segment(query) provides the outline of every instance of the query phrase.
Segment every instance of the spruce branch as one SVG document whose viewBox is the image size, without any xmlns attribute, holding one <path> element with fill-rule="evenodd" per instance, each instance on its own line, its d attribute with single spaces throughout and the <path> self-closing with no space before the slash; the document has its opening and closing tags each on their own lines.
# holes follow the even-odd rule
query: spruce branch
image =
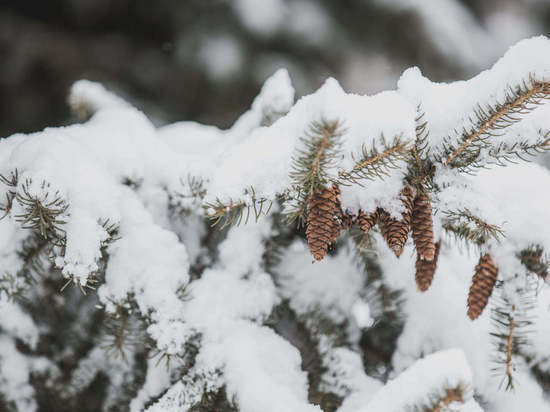
<svg viewBox="0 0 550 412">
<path fill-rule="evenodd" d="M 6 199 L 4 204 L 0 204 L 0 211 L 4 212 L 0 219 L 0 220 L 6 217 L 12 209 L 13 201 L 16 195 L 16 189 L 18 184 L 19 178 L 18 170 L 16 169 L 13 171 L 11 171 L 9 177 L 0 174 L 0 183 L 5 184 L 9 188 L 5 195 Z"/>
<path fill-rule="evenodd" d="M 23 298 L 24 294 L 29 290 L 29 284 L 27 280 L 10 272 L 6 272 L 0 275 L 0 296 L 5 295 L 9 301 L 16 301 Z"/>
<path fill-rule="evenodd" d="M 100 347 L 105 350 L 107 356 L 121 359 L 127 363 L 128 354 L 132 352 L 137 352 L 140 347 L 145 347 L 146 339 L 146 325 L 144 321 L 137 316 L 135 311 L 123 305 L 117 305 L 116 311 L 111 314 L 106 314 L 102 325 L 104 333 Z"/>
<path fill-rule="evenodd" d="M 96 285 L 100 282 L 94 277 L 95 273 L 89 273 L 86 280 L 86 284 L 82 285 L 82 283 L 72 275 L 69 276 L 66 281 L 60 289 L 59 292 L 61 293 L 71 284 L 77 285 L 82 294 L 85 296 L 87 295 L 86 289 L 96 290 Z"/>
<path fill-rule="evenodd" d="M 514 390 L 514 374 L 515 370 L 513 357 L 519 354 L 523 346 L 528 344 L 527 334 L 529 333 L 529 326 L 532 325 L 532 318 L 530 312 L 535 306 L 535 295 L 530 287 L 516 288 L 513 298 L 507 296 L 503 290 L 502 283 L 497 285 L 497 289 L 500 293 L 496 301 L 496 305 L 492 308 L 491 317 L 493 328 L 491 334 L 495 348 L 495 353 L 493 357 L 493 362 L 495 365 L 492 370 L 497 374 L 503 374 L 501 386 L 506 382 L 505 390 Z"/>
<path fill-rule="evenodd" d="M 50 186 L 48 182 L 43 181 L 40 188 L 44 193 L 39 195 L 31 193 L 32 180 L 27 179 L 22 186 L 20 191 L 18 190 L 15 196 L 16 201 L 22 206 L 23 212 L 13 217 L 26 229 L 37 230 L 40 235 L 58 246 L 64 246 L 65 231 L 61 226 L 66 223 L 62 218 L 67 211 L 68 205 L 57 191 L 52 194 L 47 190 Z"/>
<path fill-rule="evenodd" d="M 444 412 L 454 410 L 448 408 L 455 403 L 462 403 L 466 402 L 466 395 L 468 391 L 466 384 L 460 382 L 456 385 L 451 386 L 446 384 L 442 390 L 435 391 L 428 395 L 428 399 L 424 404 L 415 406 L 411 408 L 407 408 L 407 411 L 414 412 Z"/>
<path fill-rule="evenodd" d="M 256 222 L 262 216 L 267 216 L 271 210 L 274 201 L 263 197 L 257 197 L 253 188 L 245 190 L 245 195 L 250 195 L 250 201 L 239 200 L 237 201 L 230 200 L 225 203 L 218 198 L 213 202 L 208 202 L 202 205 L 208 219 L 213 220 L 212 226 L 217 226 L 220 222 L 222 230 L 225 226 L 240 225 L 244 218 L 244 223 L 247 224 L 252 215 Z"/>
<path fill-rule="evenodd" d="M 329 174 L 329 170 L 335 168 L 340 157 L 341 137 L 345 132 L 339 120 L 331 121 L 323 119 L 313 122 L 300 140 L 305 147 L 299 150 L 297 157 L 293 157 L 290 177 L 293 181 L 292 187 L 295 194 L 292 209 L 287 213 L 286 220 L 290 223 L 297 219 L 304 224 L 308 201 L 313 195 L 337 180 Z"/>
<path fill-rule="evenodd" d="M 207 193 L 205 182 L 201 179 L 191 175 L 188 175 L 186 179 L 180 178 L 180 183 L 183 189 L 180 191 L 169 191 L 168 194 L 170 207 L 176 210 L 176 211 L 185 215 L 189 215 L 192 211 L 191 206 L 199 206 L 202 202 Z"/>
<path fill-rule="evenodd" d="M 428 122 L 424 119 L 425 114 L 419 106 L 417 109 L 417 116 L 415 120 L 416 126 L 415 130 L 416 134 L 416 138 L 414 144 L 411 148 L 410 152 L 407 178 L 410 184 L 419 189 L 421 188 L 427 191 L 433 189 L 433 177 L 435 170 L 434 166 L 429 156 L 429 144 L 428 140 L 429 136 Z"/>
<path fill-rule="evenodd" d="M 546 257 L 545 257 L 543 248 L 539 245 L 533 245 L 521 251 L 518 256 L 521 262 L 525 267 L 528 271 L 535 274 L 544 280 L 546 280 L 550 266 L 550 263 Z"/>
<path fill-rule="evenodd" d="M 355 165 L 350 171 L 340 171 L 338 174 L 338 183 L 344 185 L 357 184 L 362 186 L 362 180 L 374 180 L 388 175 L 390 170 L 401 167 L 397 161 L 406 159 L 408 154 L 408 142 L 403 140 L 401 135 L 397 136 L 389 143 L 382 134 L 380 138 L 380 143 L 383 148 L 381 152 L 377 147 L 376 141 L 373 140 L 371 148 L 367 149 L 366 145 L 362 146 L 361 156 L 357 159 L 352 155 Z"/>
<path fill-rule="evenodd" d="M 493 148 L 492 138 L 502 136 L 504 129 L 520 121 L 524 115 L 532 111 L 542 104 L 544 100 L 550 98 L 550 83 L 537 81 L 531 74 L 528 80 L 513 88 L 509 86 L 503 102 L 498 102 L 494 104 L 489 104 L 485 107 L 478 105 L 474 110 L 474 118 L 470 119 L 473 125 L 468 129 L 464 128 L 458 140 L 447 136 L 443 145 L 443 152 L 436 160 L 446 166 L 469 172 L 472 168 L 484 166 L 479 159 L 482 149 L 489 149 Z"/>
<path fill-rule="evenodd" d="M 504 232 L 496 225 L 488 223 L 465 208 L 452 211 L 444 211 L 445 216 L 443 220 L 443 229 L 457 238 L 466 242 L 470 242 L 480 246 L 484 244 L 491 238 L 499 241 L 504 236 Z"/>
<path fill-rule="evenodd" d="M 500 166 L 505 166 L 507 162 L 512 163 L 517 163 L 517 159 L 524 161 L 530 161 L 532 157 L 550 150 L 550 132 L 542 133 L 538 140 L 532 144 L 526 141 L 517 142 L 512 144 L 501 143 L 491 148 L 488 152 L 489 156 L 495 160 L 492 162 Z"/>
</svg>

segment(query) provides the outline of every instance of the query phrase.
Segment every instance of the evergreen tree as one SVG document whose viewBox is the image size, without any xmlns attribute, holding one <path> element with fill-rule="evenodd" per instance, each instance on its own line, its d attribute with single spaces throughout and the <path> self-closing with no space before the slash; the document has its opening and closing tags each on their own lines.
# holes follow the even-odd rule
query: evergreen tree
<svg viewBox="0 0 550 412">
<path fill-rule="evenodd" d="M 465 82 L 432 83 L 415 68 L 404 71 L 396 89 L 371 96 L 348 94 L 331 78 L 318 91 L 297 101 L 287 70 L 280 70 L 267 80 L 247 112 L 228 130 L 183 121 L 156 129 L 144 114 L 96 83 L 81 80 L 73 85 L 68 104 L 82 122 L 27 135 L 16 134 L 0 141 L 1 198 L 0 311 L 0 406 L 5 411 L 274 411 L 544 411 L 550 407 L 545 391 L 550 383 L 550 292 L 547 281 L 550 235 L 548 215 L 550 174 L 543 166 L 529 162 L 535 154 L 549 150 L 550 41 L 543 36 L 519 42 L 489 70 Z"/>
</svg>

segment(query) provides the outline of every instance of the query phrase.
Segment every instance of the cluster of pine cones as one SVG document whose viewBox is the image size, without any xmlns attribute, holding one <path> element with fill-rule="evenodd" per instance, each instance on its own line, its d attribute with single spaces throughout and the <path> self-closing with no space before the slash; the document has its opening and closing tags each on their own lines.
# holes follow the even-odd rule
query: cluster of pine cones
<svg viewBox="0 0 550 412">
<path fill-rule="evenodd" d="M 337 184 L 318 192 L 311 197 L 308 204 L 306 228 L 306 235 L 311 254 L 317 260 L 322 260 L 326 254 L 330 245 L 336 241 L 342 229 L 348 229 L 355 224 L 366 234 L 377 224 L 379 229 L 389 248 L 399 257 L 402 253 L 410 231 L 417 251 L 416 272 L 416 281 L 420 291 L 426 291 L 431 284 L 436 270 L 440 242 L 434 243 L 432 212 L 429 196 L 425 192 L 417 191 L 409 185 L 405 185 L 401 191 L 400 196 L 404 209 L 401 220 L 394 219 L 387 211 L 380 208 L 369 214 L 359 211 L 357 215 L 352 215 L 341 210 L 341 195 Z"/>
<path fill-rule="evenodd" d="M 350 229 L 355 223 L 366 235 L 376 224 L 389 247 L 398 258 L 402 253 L 410 231 L 417 252 L 415 280 L 419 290 L 425 292 L 430 286 L 435 274 L 441 241 L 434 242 L 432 211 L 429 195 L 406 184 L 401 191 L 400 196 L 404 209 L 401 220 L 394 219 L 387 211 L 380 208 L 369 214 L 360 211 L 355 215 L 343 212 L 341 206 L 341 192 L 337 185 L 324 188 L 313 195 L 308 202 L 306 228 L 306 236 L 310 251 L 316 261 L 323 259 L 327 253 L 330 245 L 336 242 L 342 229 Z M 474 321 L 483 311 L 495 286 L 498 274 L 498 270 L 489 254 L 483 254 L 476 267 L 467 301 L 468 308 L 467 315 Z"/>
</svg>

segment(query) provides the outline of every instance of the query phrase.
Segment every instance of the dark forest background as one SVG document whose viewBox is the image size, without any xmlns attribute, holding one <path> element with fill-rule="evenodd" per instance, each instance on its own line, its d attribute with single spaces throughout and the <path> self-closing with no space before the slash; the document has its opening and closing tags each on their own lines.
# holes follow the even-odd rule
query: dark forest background
<svg viewBox="0 0 550 412">
<path fill-rule="evenodd" d="M 508 47 L 519 39 L 547 32 L 550 27 L 550 1 L 542 0 L 337 0 L 154 0 L 0 0 L 0 136 L 4 137 L 16 132 L 29 132 L 72 122 L 65 100 L 68 89 L 74 81 L 82 78 L 101 81 L 141 108 L 158 124 L 182 120 L 192 120 L 227 127 L 247 108 L 264 80 L 279 67 L 287 67 L 299 96 L 313 91 L 329 76 L 335 76 L 349 92 L 372 93 L 393 87 L 404 68 L 415 65 L 431 78 L 440 81 L 468 78 L 492 64 Z M 441 21 L 441 15 L 454 16 L 452 21 Z"/>
</svg>

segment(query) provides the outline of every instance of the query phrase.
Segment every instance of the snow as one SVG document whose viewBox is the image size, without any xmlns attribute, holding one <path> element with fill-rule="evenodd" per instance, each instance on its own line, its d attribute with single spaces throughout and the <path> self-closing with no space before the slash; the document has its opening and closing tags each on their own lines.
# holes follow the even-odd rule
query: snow
<svg viewBox="0 0 550 412">
<path fill-rule="evenodd" d="M 22 410 L 32 412 L 37 411 L 37 404 L 34 398 L 35 394 L 34 388 L 29 382 L 30 375 L 33 373 L 44 373 L 48 372 L 52 374 L 58 373 L 57 369 L 46 358 L 36 357 L 27 357 L 18 351 L 13 340 L 5 336 L 0 336 L 0 388 L 2 388 L 2 393 L 8 402 L 13 402 L 15 406 L 16 410 Z"/>
<path fill-rule="evenodd" d="M 162 362 L 158 362 L 158 359 L 150 358 L 147 362 L 147 372 L 144 383 L 134 399 L 133 398 L 130 404 L 130 412 L 139 412 L 144 410 L 145 403 L 149 400 L 162 394 L 170 385 L 170 376 L 169 369 Z"/>
<path fill-rule="evenodd" d="M 549 410 L 548 400 L 528 370 L 533 363 L 549 371 L 550 295 L 546 284 L 539 289 L 530 346 L 516 360 L 518 385 L 517 391 L 503 394 L 491 372 L 490 310 L 493 302 L 474 323 L 466 317 L 466 298 L 479 253 L 489 252 L 499 267 L 499 279 L 507 282 L 501 292 L 513 297 L 515 287 L 529 280 L 516 254 L 535 243 L 550 251 L 550 221 L 548 215 L 550 172 L 541 165 L 523 163 L 482 169 L 472 176 L 437 164 L 434 180 L 441 190 L 433 196 L 435 235 L 443 240 L 437 272 L 430 290 L 420 294 L 413 278 L 415 258 L 411 239 L 399 260 L 386 248 L 378 232 L 373 235 L 387 287 L 403 292 L 404 324 L 391 363 L 393 380 L 384 384 L 366 375 L 358 345 L 361 330 L 374 326 L 377 316 L 366 300 L 366 275 L 354 259 L 354 246 L 344 237 L 323 261 L 313 263 L 304 240 L 295 239 L 283 252 L 276 268 L 265 268 L 265 242 L 277 234 L 272 216 L 263 217 L 256 223 L 230 228 L 212 256 L 206 257 L 202 241 L 206 233 L 201 214 L 201 205 L 211 201 L 249 200 L 252 186 L 256 196 L 272 200 L 292 188 L 291 161 L 303 144 L 300 139 L 314 120 L 340 121 L 342 125 L 342 155 L 328 172 L 331 179 L 352 168 L 363 146 L 381 148 L 381 137 L 414 141 L 417 105 L 427 114 L 431 150 L 437 154 L 450 131 L 468 128 L 474 105 L 502 100 L 507 86 L 517 84 L 532 74 L 539 80 L 550 80 L 550 41 L 542 36 L 517 43 L 494 67 L 469 80 L 447 84 L 430 82 L 415 68 L 405 71 L 396 90 L 370 96 L 346 93 L 335 79 L 328 79 L 319 90 L 294 102 L 294 91 L 287 70 L 280 70 L 267 80 L 249 110 L 227 131 L 187 121 L 156 129 L 145 115 L 95 83 L 80 81 L 73 86 L 70 103 L 92 117 L 84 123 L 0 140 L 0 172 L 5 176 L 17 168 L 20 177 L 15 190 L 42 200 L 55 194 L 68 206 L 62 215 L 67 247 L 54 249 L 52 260 L 66 278 L 85 286 L 107 257 L 104 283 L 97 292 L 102 307 L 110 313 L 131 301 L 147 319 L 147 331 L 162 353 L 182 357 L 191 337 L 200 341 L 194 365 L 183 381 L 149 361 L 145 383 L 130 407 L 136 412 L 158 397 L 148 412 L 187 410 L 207 392 L 223 388 L 242 412 L 321 411 L 308 402 L 308 379 L 297 347 L 264 324 L 276 306 L 285 301 L 300 319 L 318 312 L 342 330 L 345 342 L 337 343 L 322 332 L 314 337 L 324 369 L 321 388 L 345 398 L 339 412 L 398 411 L 424 402 L 429 394 L 462 384 L 467 388 L 465 403 L 452 405 L 462 412 L 482 410 L 472 397 L 474 392 L 484 398 L 486 411 Z M 39 341 L 39 329 L 21 307 L 0 291 L 0 382 L 3 396 L 22 410 L 37 409 L 29 376 L 35 371 L 54 370 L 45 360 L 21 355 L 14 342 L 17 338 L 33 350 Z M 344 210 L 370 212 L 381 206 L 398 219 L 403 210 L 399 197 L 406 171 L 405 162 L 382 179 L 364 182 L 364 186 L 341 186 Z M 501 240 L 491 240 L 480 249 L 459 249 L 450 236 L 443 236 L 444 212 L 465 209 L 505 231 Z M 7 274 L 17 273 L 25 264 L 17 252 L 30 233 L 16 217 L 25 212 L 25 206 L 16 200 L 6 218 L 0 221 L 0 265 Z M 495 138 L 497 143 L 534 142 L 548 129 L 548 106 L 542 106 Z M 104 361 L 102 352 L 93 348 L 76 370 L 106 371 L 116 384 L 124 384 L 130 366 Z M 286 7 L 285 3 L 272 0 L 264 10 L 241 16 L 251 30 L 277 31 L 279 26 L 261 27 L 269 14 Z M 202 185 L 204 200 L 192 195 L 191 178 Z M 107 224 L 115 224 L 117 240 L 108 244 Z M 250 12 L 250 1 L 240 0 L 234 7 Z M 488 167 L 491 160 L 484 151 L 482 161 Z M 191 265 L 201 268 L 190 277 Z M 4 198 L 9 188 L 2 187 L 0 197 Z"/>
<path fill-rule="evenodd" d="M 437 352 L 417 361 L 409 368 L 394 379 L 388 382 L 381 390 L 376 393 L 371 401 L 357 412 L 383 411 L 388 412 L 401 412 L 411 405 L 420 405 L 427 401 L 426 395 L 434 391 L 440 392 L 446 388 L 456 388 L 460 385 L 468 386 L 472 379 L 472 374 L 465 355 L 461 350 L 450 349 L 443 351 Z M 465 396 L 467 400 L 472 394 L 467 392 Z M 446 383 L 445 388 L 441 388 L 442 382 Z"/>
<path fill-rule="evenodd" d="M 299 140 L 309 129 L 313 122 L 326 121 L 338 121 L 344 133 L 342 140 L 342 156 L 334 169 L 326 171 L 335 181 L 338 177 L 338 171 L 349 171 L 355 164 L 355 159 L 359 157 L 364 143 L 370 149 L 372 144 L 381 149 L 380 138 L 383 136 L 390 141 L 395 137 L 400 137 L 406 141 L 411 141 L 415 135 L 415 108 L 394 91 L 383 92 L 373 96 L 365 96 L 346 93 L 335 79 L 328 79 L 321 88 L 312 94 L 301 98 L 291 109 L 287 115 L 281 118 L 269 127 L 261 127 L 253 131 L 247 138 L 225 153 L 223 160 L 214 174 L 205 199 L 210 202 L 220 199 L 223 203 L 235 199 L 243 199 L 245 190 L 253 187 L 257 198 L 262 197 L 271 199 L 291 188 L 292 182 L 289 176 L 294 155 L 304 144 Z M 343 190 L 343 205 L 349 207 L 358 209 L 357 198 L 363 199 L 373 194 L 377 187 L 371 188 L 367 185 L 367 189 L 359 188 L 367 193 L 360 196 L 358 188 Z M 401 188 L 402 172 L 394 172 L 384 183 L 388 191 L 388 200 L 382 204 L 391 203 Z"/>
<path fill-rule="evenodd" d="M 266 411 L 292 410 L 297 411 L 314 411 L 319 409 L 307 403 L 307 377 L 300 367 L 301 361 L 298 351 L 289 343 L 270 329 L 260 325 L 279 301 L 272 278 L 263 271 L 260 264 L 263 253 L 262 238 L 266 236 L 270 227 L 270 221 L 267 217 L 257 224 L 232 228 L 228 236 L 220 246 L 219 261 L 216 266 L 205 271 L 200 279 L 193 281 L 189 287 L 189 293 L 192 298 L 185 303 L 182 309 L 187 327 L 201 334 L 201 347 L 196 359 L 196 370 L 201 371 L 223 370 L 222 378 L 229 398 L 236 397 L 241 411 L 255 411 L 259 408 Z M 167 392 L 169 398 L 178 397 L 176 386 Z M 161 399 L 159 405 L 170 401 Z M 175 404 L 182 405 L 177 399 Z"/>
<path fill-rule="evenodd" d="M 537 81 L 548 81 L 550 76 L 550 41 L 544 35 L 521 41 L 509 49 L 504 56 L 497 61 L 492 68 L 482 72 L 470 80 L 447 83 L 435 83 L 423 76 L 418 68 L 411 68 L 405 71 L 398 82 L 398 90 L 400 94 L 408 99 L 415 106 L 419 105 L 425 116 L 422 120 L 427 121 L 430 133 L 429 145 L 437 154 L 446 137 L 456 138 L 453 130 L 460 132 L 464 129 L 468 130 L 475 125 L 470 119 L 475 119 L 474 110 L 478 104 L 483 108 L 492 103 L 505 101 L 505 95 L 509 87 L 514 88 L 529 80 L 529 76 L 533 76 Z M 523 125 L 527 125 L 526 133 L 530 127 L 529 121 L 521 121 L 509 134 L 504 131 L 504 137 L 496 137 L 498 142 L 509 141 L 508 136 L 517 136 L 519 131 L 523 139 L 531 140 L 538 137 L 538 134 L 521 133 Z"/>
<path fill-rule="evenodd" d="M 11 337 L 19 339 L 31 348 L 35 350 L 39 337 L 39 331 L 32 319 L 27 313 L 23 311 L 21 307 L 14 302 L 9 300 L 4 293 L 0 292 L 0 329 Z"/>
<path fill-rule="evenodd" d="M 357 299 L 353 304 L 351 310 L 353 316 L 359 328 L 367 328 L 372 326 L 375 320 L 371 316 L 370 309 L 368 303 L 361 299 Z"/>
<path fill-rule="evenodd" d="M 360 292 L 364 283 L 364 275 L 355 264 L 350 250 L 345 248 L 335 256 L 326 256 L 322 261 L 313 263 L 306 244 L 296 240 L 285 252 L 281 259 L 281 263 L 276 270 L 280 293 L 285 298 L 289 299 L 290 306 L 298 315 L 304 315 L 314 310 L 319 309 L 332 320 L 336 323 L 341 323 L 346 319 L 352 317 L 352 308 L 354 304 L 360 297 Z"/>
</svg>

